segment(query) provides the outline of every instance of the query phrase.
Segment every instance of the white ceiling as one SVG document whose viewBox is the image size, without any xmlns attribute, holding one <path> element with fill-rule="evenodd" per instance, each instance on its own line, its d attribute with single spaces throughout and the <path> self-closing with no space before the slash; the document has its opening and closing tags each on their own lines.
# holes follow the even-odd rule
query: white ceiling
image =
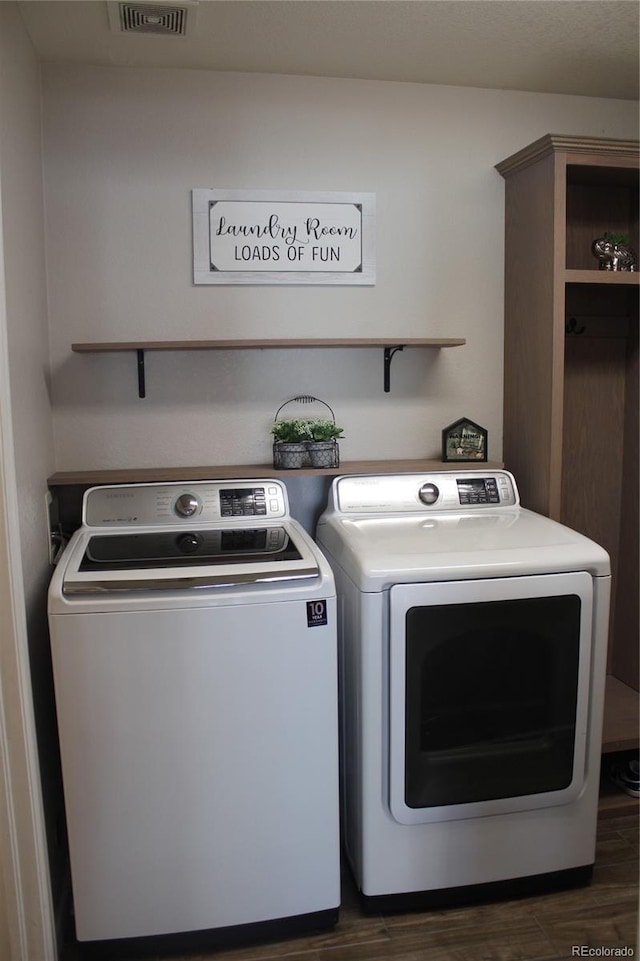
<svg viewBox="0 0 640 961">
<path fill-rule="evenodd" d="M 201 0 L 196 6 L 196 17 L 185 38 L 113 33 L 105 0 L 22 0 L 18 5 L 39 59 L 44 62 L 218 70 L 402 81 L 635 100 L 639 99 L 639 0 Z"/>
</svg>

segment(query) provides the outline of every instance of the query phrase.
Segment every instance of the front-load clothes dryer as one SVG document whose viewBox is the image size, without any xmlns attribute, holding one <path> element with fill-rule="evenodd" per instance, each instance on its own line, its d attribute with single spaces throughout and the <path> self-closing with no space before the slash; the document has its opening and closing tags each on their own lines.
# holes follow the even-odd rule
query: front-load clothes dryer
<svg viewBox="0 0 640 961">
<path fill-rule="evenodd" d="M 334 568 L 339 602 L 344 838 L 360 893 L 375 907 L 447 903 L 581 882 L 589 878 L 594 861 L 610 586 L 610 562 L 605 550 L 576 532 L 521 507 L 514 477 L 506 471 L 454 469 L 430 474 L 342 477 L 333 481 L 327 509 L 319 521 L 316 538 Z"/>
<path fill-rule="evenodd" d="M 84 494 L 82 526 L 73 536 L 54 573 L 49 592 L 49 617 L 77 940 L 88 942 L 214 931 L 301 930 L 335 923 L 340 902 L 336 605 L 334 580 L 328 563 L 302 527 L 289 516 L 286 490 L 278 480 L 262 480 L 96 487 Z"/>
</svg>

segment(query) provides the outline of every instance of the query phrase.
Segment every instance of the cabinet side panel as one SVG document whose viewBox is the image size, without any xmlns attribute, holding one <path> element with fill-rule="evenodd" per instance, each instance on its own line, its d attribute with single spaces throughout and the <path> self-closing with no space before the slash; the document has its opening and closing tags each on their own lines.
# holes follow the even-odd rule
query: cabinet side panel
<svg viewBox="0 0 640 961">
<path fill-rule="evenodd" d="M 611 556 L 614 590 L 618 577 L 620 514 L 622 475 L 626 340 L 623 336 L 589 337 L 588 326 L 584 334 L 567 337 L 564 385 L 564 423 L 561 522 L 584 534 L 603 546 Z M 610 624 L 613 637 L 615 611 L 612 603 Z"/>
<path fill-rule="evenodd" d="M 625 402 L 623 484 L 619 549 L 618 581 L 615 587 L 614 603 L 615 607 L 615 631 L 611 643 L 611 673 L 635 690 L 639 690 L 639 604 L 638 587 L 639 579 L 638 542 L 639 520 L 638 500 L 639 480 L 638 413 L 639 409 L 638 320 L 638 307 L 636 298 L 635 311 L 635 322 L 632 326 L 628 345 Z"/>
<path fill-rule="evenodd" d="M 549 509 L 553 439 L 551 435 L 554 367 L 553 354 L 554 241 L 556 224 L 554 218 L 554 157 L 547 158 L 510 176 L 506 181 L 505 277 L 505 328 L 504 463 L 515 474 L 523 504 L 528 508 L 547 514 Z"/>
</svg>

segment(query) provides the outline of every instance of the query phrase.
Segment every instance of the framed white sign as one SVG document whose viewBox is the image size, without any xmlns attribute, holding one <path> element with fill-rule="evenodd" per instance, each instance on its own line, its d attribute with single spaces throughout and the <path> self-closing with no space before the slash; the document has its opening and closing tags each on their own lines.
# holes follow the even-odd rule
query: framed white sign
<svg viewBox="0 0 640 961">
<path fill-rule="evenodd" d="M 375 285 L 375 193 L 296 192 L 206 189 L 192 189 L 194 273 L 194 284 L 314 284 Z"/>
</svg>

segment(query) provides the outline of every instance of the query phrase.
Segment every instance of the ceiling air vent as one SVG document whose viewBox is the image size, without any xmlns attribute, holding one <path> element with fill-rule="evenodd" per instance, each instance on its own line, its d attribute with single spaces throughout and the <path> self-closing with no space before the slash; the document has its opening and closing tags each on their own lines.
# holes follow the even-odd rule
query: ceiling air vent
<svg viewBox="0 0 640 961">
<path fill-rule="evenodd" d="M 120 2 L 118 3 L 109 3 L 109 14 L 112 30 L 121 33 L 130 33 L 172 36 L 186 36 L 188 18 L 194 16 L 193 3 L 172 4 L 158 3 L 136 3 Z"/>
</svg>

